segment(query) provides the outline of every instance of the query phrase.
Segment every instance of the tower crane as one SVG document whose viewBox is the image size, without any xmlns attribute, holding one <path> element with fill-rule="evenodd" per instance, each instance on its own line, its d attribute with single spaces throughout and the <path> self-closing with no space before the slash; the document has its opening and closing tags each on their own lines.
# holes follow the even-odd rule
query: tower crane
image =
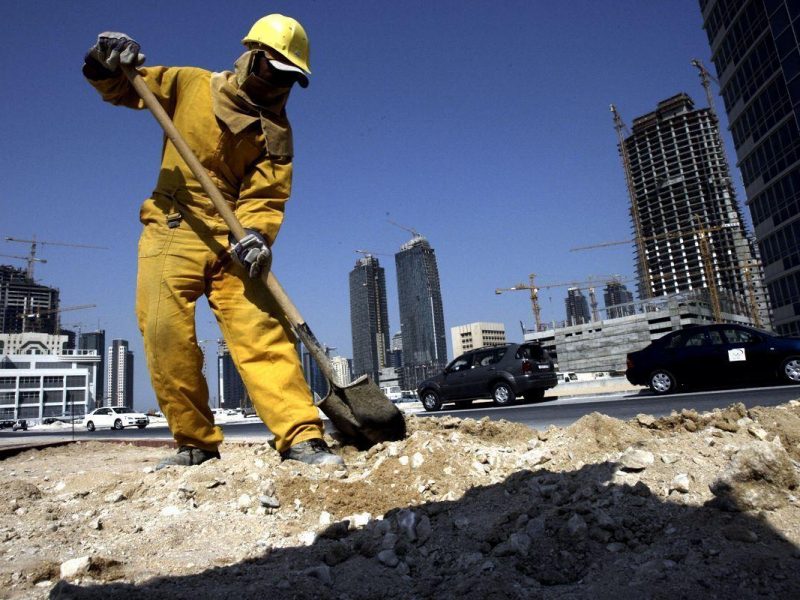
<svg viewBox="0 0 800 600">
<path fill-rule="evenodd" d="M 34 235 L 30 240 L 11 237 L 5 237 L 6 241 L 30 244 L 30 251 L 27 257 L 16 257 L 22 258 L 28 262 L 27 269 L 27 278 L 33 279 L 34 266 L 35 262 L 47 262 L 44 260 L 36 257 L 37 245 L 46 245 L 72 247 L 94 249 L 108 249 L 108 247 L 60 242 L 45 241 L 37 240 Z"/>
<path fill-rule="evenodd" d="M 83 305 L 78 305 L 40 310 L 36 310 L 33 312 L 29 312 L 18 315 L 19 318 L 23 319 L 23 333 L 25 330 L 25 323 L 29 320 L 37 320 L 45 316 L 53 314 L 59 315 L 63 312 L 92 308 L 96 307 L 96 304 L 85 304 Z M 60 330 L 60 324 L 57 319 L 56 326 L 56 330 Z"/>
<path fill-rule="evenodd" d="M 724 229 L 735 227 L 735 224 L 722 224 L 714 226 L 703 225 L 698 215 L 693 215 L 693 220 L 697 221 L 697 226 L 689 230 L 683 230 L 672 232 L 666 232 L 652 236 L 642 237 L 637 236 L 636 240 L 628 240 L 605 242 L 593 245 L 574 247 L 569 251 L 578 251 L 631 243 L 635 241 L 643 246 L 645 241 L 663 240 L 686 236 L 696 236 L 710 297 L 712 311 L 716 322 L 721 322 L 721 309 L 718 290 L 714 276 L 711 248 L 709 242 L 709 234 Z M 647 291 L 645 299 L 650 298 L 652 294 L 649 283 L 654 279 L 646 270 L 641 282 Z"/>
<path fill-rule="evenodd" d="M 36 262 L 47 263 L 46 259 L 44 259 L 28 256 L 11 255 L 5 254 L 0 254 L 0 257 L 10 258 L 27 261 L 28 265 L 26 273 L 30 279 L 33 271 L 32 266 L 32 262 Z"/>
<path fill-rule="evenodd" d="M 411 233 L 415 239 L 423 236 L 418 232 L 412 228 L 402 225 L 391 219 L 387 219 L 387 222 L 396 226 L 399 228 Z"/>
<path fill-rule="evenodd" d="M 499 295 L 506 291 L 521 291 L 526 290 L 530 292 L 530 300 L 535 323 L 536 331 L 541 331 L 541 312 L 538 297 L 538 289 L 535 283 L 536 274 L 532 272 L 529 276 L 529 284 L 520 283 L 508 288 L 495 288 L 495 294 Z"/>
</svg>

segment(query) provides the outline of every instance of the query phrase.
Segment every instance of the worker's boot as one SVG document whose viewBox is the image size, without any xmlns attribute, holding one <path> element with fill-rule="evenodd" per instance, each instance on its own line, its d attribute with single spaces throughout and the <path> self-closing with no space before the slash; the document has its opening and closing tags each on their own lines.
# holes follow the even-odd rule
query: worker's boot
<svg viewBox="0 0 800 600">
<path fill-rule="evenodd" d="M 314 438 L 294 445 L 287 450 L 281 453 L 282 460 L 294 460 L 313 465 L 333 464 L 338 465 L 344 465 L 343 459 L 332 452 L 325 441 L 319 438 Z"/>
<path fill-rule="evenodd" d="M 156 471 L 168 466 L 192 466 L 199 465 L 213 458 L 219 459 L 220 455 L 218 451 L 210 451 L 188 446 L 181 446 L 176 454 L 167 457 L 161 460 L 156 467 Z"/>
</svg>

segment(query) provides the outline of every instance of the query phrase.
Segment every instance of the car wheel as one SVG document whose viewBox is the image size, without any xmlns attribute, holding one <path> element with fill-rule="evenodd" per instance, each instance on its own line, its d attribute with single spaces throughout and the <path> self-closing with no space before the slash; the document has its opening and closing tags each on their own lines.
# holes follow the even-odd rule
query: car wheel
<svg viewBox="0 0 800 600">
<path fill-rule="evenodd" d="M 800 384 L 800 357 L 796 356 L 793 356 L 786 359 L 782 364 L 781 375 L 787 383 L 796 384 Z"/>
<path fill-rule="evenodd" d="M 668 371 L 661 369 L 652 372 L 649 378 L 649 386 L 652 392 L 658 395 L 672 393 L 677 389 L 677 382 L 674 376 Z"/>
<path fill-rule="evenodd" d="M 119 419 L 114 420 L 113 429 L 117 430 L 121 430 L 123 429 L 123 425 L 121 420 Z"/>
<path fill-rule="evenodd" d="M 438 393 L 432 390 L 427 390 L 422 393 L 421 400 L 423 406 L 425 410 L 429 412 L 433 412 L 437 411 L 441 409 L 442 403 Z"/>
<path fill-rule="evenodd" d="M 524 394 L 524 397 L 527 402 L 533 402 L 542 400 L 544 398 L 546 390 L 544 389 L 536 389 L 538 390 L 533 390 Z"/>
<path fill-rule="evenodd" d="M 92 421 L 88 421 L 86 425 L 87 430 L 91 432 L 95 431 L 95 429 L 96 429 L 94 424 Z"/>
<path fill-rule="evenodd" d="M 507 382 L 500 382 L 493 387 L 492 398 L 495 404 L 499 406 L 507 406 L 513 404 L 516 399 L 516 395 Z"/>
</svg>

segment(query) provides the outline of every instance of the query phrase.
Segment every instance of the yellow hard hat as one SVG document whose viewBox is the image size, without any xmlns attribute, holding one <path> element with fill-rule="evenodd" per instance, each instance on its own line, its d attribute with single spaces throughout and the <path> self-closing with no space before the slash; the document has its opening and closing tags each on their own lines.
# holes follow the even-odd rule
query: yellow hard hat
<svg viewBox="0 0 800 600">
<path fill-rule="evenodd" d="M 307 34 L 299 22 L 292 18 L 279 14 L 270 14 L 256 21 L 242 41 L 243 44 L 261 44 L 276 50 L 306 75 L 310 74 L 309 59 L 309 43 Z"/>
</svg>

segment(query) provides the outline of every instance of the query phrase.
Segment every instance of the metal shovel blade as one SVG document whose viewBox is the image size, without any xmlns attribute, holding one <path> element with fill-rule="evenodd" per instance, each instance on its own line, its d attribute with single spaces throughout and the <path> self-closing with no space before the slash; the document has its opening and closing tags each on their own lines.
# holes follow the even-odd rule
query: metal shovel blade
<svg viewBox="0 0 800 600">
<path fill-rule="evenodd" d="M 319 402 L 318 406 L 340 432 L 354 441 L 357 446 L 368 447 L 381 442 L 401 440 L 406 436 L 406 423 L 402 413 L 367 375 L 363 375 L 347 386 L 341 387 L 329 380 L 329 394 Z"/>
</svg>

